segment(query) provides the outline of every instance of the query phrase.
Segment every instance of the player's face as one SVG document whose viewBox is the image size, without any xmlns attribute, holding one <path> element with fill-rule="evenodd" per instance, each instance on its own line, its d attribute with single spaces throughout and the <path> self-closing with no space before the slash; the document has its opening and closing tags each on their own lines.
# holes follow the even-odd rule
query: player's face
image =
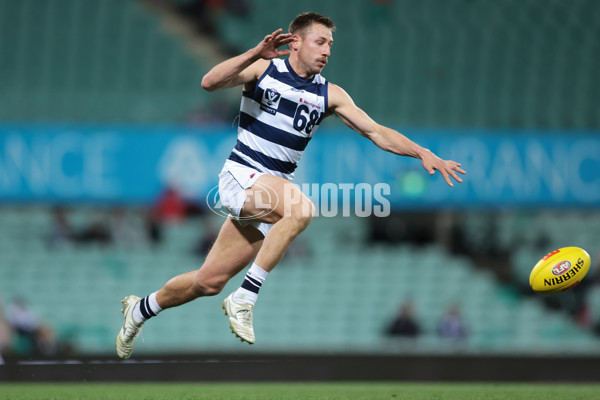
<svg viewBox="0 0 600 400">
<path fill-rule="evenodd" d="M 305 73 L 310 76 L 320 73 L 327 63 L 331 52 L 331 47 L 333 43 L 332 33 L 330 29 L 323 25 L 319 24 L 313 24 L 301 34 L 299 41 L 298 59 L 300 62 Z"/>
</svg>

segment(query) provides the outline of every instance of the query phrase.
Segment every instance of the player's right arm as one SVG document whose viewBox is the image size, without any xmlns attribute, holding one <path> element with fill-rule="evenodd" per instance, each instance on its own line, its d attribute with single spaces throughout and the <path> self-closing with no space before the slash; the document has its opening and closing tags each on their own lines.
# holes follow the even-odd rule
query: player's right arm
<svg viewBox="0 0 600 400">
<path fill-rule="evenodd" d="M 381 149 L 402 156 L 408 156 L 421 159 L 422 165 L 432 176 L 438 170 L 449 186 L 453 186 L 450 177 L 459 182 L 463 180 L 456 173 L 466 174 L 464 170 L 460 168 L 461 164 L 450 160 L 445 160 L 440 158 L 428 149 L 422 147 L 399 132 L 379 124 L 369 117 L 363 110 L 356 106 L 351 97 L 339 86 L 329 83 L 328 90 L 328 112 L 337 114 L 346 125 L 371 141 Z"/>
<path fill-rule="evenodd" d="M 260 77 L 268 67 L 270 59 L 290 54 L 290 50 L 277 50 L 282 46 L 292 42 L 292 34 L 282 34 L 282 29 L 278 29 L 271 34 L 266 36 L 256 47 L 242 54 L 224 61 L 213 68 L 203 77 L 201 85 L 206 90 L 210 92 L 218 90 L 237 86 L 242 84 L 252 86 Z M 243 89 L 248 90 L 249 86 Z"/>
</svg>

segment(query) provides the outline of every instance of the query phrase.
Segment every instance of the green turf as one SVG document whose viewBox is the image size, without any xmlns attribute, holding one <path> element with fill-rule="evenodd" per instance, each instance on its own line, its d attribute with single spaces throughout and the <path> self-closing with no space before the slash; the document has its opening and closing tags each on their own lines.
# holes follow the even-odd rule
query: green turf
<svg viewBox="0 0 600 400">
<path fill-rule="evenodd" d="M 260 383 L 254 384 L 226 383 L 172 384 L 168 383 L 104 384 L 95 383 L 69 384 L 0 384 L 0 400 L 43 399 L 125 399 L 140 400 L 147 399 L 174 400 L 197 399 L 224 400 L 240 399 L 259 400 L 355 400 L 401 399 L 412 400 L 430 399 L 449 400 L 517 400 L 557 400 L 600 399 L 600 385 L 581 384 L 488 384 L 404 383 L 283 383 L 272 384 Z"/>
</svg>

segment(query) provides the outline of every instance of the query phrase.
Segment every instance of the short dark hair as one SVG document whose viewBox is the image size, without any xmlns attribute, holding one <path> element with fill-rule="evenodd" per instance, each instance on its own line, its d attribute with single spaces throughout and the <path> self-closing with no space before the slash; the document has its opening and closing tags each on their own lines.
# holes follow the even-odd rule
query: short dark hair
<svg viewBox="0 0 600 400">
<path fill-rule="evenodd" d="M 300 14 L 294 18 L 294 20 L 290 23 L 288 32 L 294 34 L 306 28 L 312 24 L 315 23 L 323 25 L 331 30 L 332 32 L 335 31 L 336 27 L 332 20 L 329 18 L 320 14 L 312 12 L 306 12 Z"/>
</svg>

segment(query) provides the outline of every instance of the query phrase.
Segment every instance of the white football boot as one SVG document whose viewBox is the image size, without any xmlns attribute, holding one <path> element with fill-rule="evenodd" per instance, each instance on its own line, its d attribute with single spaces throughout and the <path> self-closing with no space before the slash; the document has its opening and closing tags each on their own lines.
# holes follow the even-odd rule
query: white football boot
<svg viewBox="0 0 600 400">
<path fill-rule="evenodd" d="M 141 332 L 141 328 L 144 322 L 137 324 L 133 318 L 133 313 L 134 307 L 140 300 L 140 298 L 134 295 L 128 295 L 121 301 L 123 307 L 121 311 L 124 315 L 124 321 L 122 329 L 120 330 L 116 339 L 116 347 L 118 356 L 123 359 L 128 359 L 133 351 L 136 339 Z"/>
<path fill-rule="evenodd" d="M 224 300 L 222 309 L 225 310 L 225 315 L 229 317 L 231 331 L 243 342 L 245 341 L 251 345 L 256 342 L 253 327 L 253 305 L 245 303 L 236 303 L 233 298 L 235 292 L 231 294 Z"/>
</svg>

